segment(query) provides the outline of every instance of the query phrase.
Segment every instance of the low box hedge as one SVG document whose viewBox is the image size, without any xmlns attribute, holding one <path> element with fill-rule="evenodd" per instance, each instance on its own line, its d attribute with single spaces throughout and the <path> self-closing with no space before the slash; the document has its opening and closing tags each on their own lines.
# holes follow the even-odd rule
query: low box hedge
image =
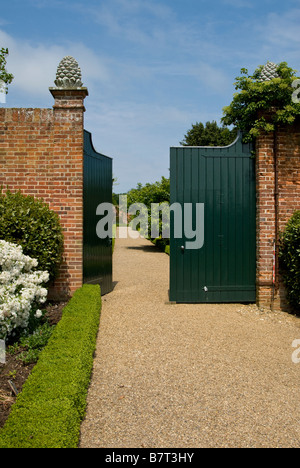
<svg viewBox="0 0 300 468">
<path fill-rule="evenodd" d="M 151 240 L 154 245 L 163 252 L 167 254 L 168 255 L 170 255 L 170 243 L 169 239 L 162 238 L 158 237 L 160 238 L 153 239 Z"/>
<path fill-rule="evenodd" d="M 78 448 L 81 422 L 85 414 L 87 392 L 89 386 L 93 365 L 93 360 L 101 310 L 101 294 L 99 286 L 85 285 L 74 293 L 74 295 L 63 311 L 62 318 L 56 327 L 47 345 L 41 353 L 38 361 L 12 408 L 10 415 L 4 427 L 0 432 L 0 448 Z"/>
</svg>

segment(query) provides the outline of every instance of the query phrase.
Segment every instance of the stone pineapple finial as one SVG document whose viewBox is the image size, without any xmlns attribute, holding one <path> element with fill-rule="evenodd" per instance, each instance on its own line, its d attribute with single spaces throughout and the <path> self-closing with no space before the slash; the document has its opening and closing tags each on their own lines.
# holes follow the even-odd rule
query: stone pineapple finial
<svg viewBox="0 0 300 468">
<path fill-rule="evenodd" d="M 262 68 L 258 81 L 261 82 L 269 81 L 275 78 L 279 78 L 280 77 L 277 71 L 278 69 L 278 65 L 268 61 L 266 65 Z"/>
<path fill-rule="evenodd" d="M 58 66 L 56 76 L 55 84 L 57 88 L 70 89 L 79 88 L 83 87 L 81 71 L 77 61 L 71 56 L 65 56 L 61 61 Z"/>
</svg>

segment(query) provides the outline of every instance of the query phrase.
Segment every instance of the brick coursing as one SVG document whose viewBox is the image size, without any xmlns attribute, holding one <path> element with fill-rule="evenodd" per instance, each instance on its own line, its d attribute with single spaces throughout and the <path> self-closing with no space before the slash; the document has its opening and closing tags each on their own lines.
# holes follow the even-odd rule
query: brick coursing
<svg viewBox="0 0 300 468">
<path fill-rule="evenodd" d="M 257 207 L 257 301 L 259 305 L 284 309 L 289 309 L 285 297 L 285 292 L 278 268 L 278 259 L 276 263 L 276 282 L 273 286 L 273 252 L 276 233 L 283 230 L 287 222 L 296 210 L 300 210 L 300 118 L 293 126 L 281 126 L 273 133 L 264 133 L 257 139 L 256 152 Z"/>
<path fill-rule="evenodd" d="M 83 266 L 83 183 L 84 107 L 83 103 L 87 93 L 84 89 L 78 90 L 58 90 L 52 89 L 51 92 L 55 99 L 54 109 L 28 109 L 20 108 L 16 109 L 4 108 L 0 109 L 0 185 L 13 191 L 21 190 L 24 194 L 42 198 L 55 211 L 59 214 L 64 232 L 65 245 L 63 262 L 59 276 L 49 292 L 49 298 L 64 300 L 72 295 L 75 290 L 82 286 Z"/>
</svg>

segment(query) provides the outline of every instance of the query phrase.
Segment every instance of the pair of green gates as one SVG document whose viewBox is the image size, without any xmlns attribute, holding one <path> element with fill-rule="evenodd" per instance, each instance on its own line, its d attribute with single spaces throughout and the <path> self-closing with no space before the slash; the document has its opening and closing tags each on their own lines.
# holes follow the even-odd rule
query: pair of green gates
<svg viewBox="0 0 300 468">
<path fill-rule="evenodd" d="M 171 302 L 186 303 L 201 303 L 256 302 L 256 198 L 255 161 L 252 155 L 252 145 L 242 143 L 241 133 L 236 141 L 228 147 L 187 147 L 171 148 L 170 160 L 171 206 L 178 203 L 182 209 L 182 237 L 176 238 L 176 230 L 178 233 L 178 211 L 171 210 L 170 267 L 170 285 L 169 298 Z M 193 233 L 198 235 L 198 240 L 190 238 Z"/>
<path fill-rule="evenodd" d="M 252 146 L 243 144 L 241 134 L 234 143 L 227 147 L 185 147 L 171 148 L 170 160 L 171 208 L 176 205 L 179 210 L 171 210 L 170 247 L 170 285 L 169 298 L 171 302 L 185 303 L 256 302 L 256 198 L 255 163 L 252 154 Z M 97 217 L 96 213 L 99 203 L 112 203 L 112 159 L 98 153 L 94 150 L 90 132 L 84 131 L 84 230 L 83 255 L 84 283 L 100 284 L 102 294 L 107 294 L 113 289 L 112 274 L 112 243 L 110 238 L 99 239 L 96 232 Z"/>
</svg>

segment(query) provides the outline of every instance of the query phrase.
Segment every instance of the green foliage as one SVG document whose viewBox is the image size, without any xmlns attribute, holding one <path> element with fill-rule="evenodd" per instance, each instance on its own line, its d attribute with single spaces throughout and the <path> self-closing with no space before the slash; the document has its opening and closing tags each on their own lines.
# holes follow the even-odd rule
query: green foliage
<svg viewBox="0 0 300 468">
<path fill-rule="evenodd" d="M 148 212 L 148 232 L 141 232 L 142 235 L 149 238 L 151 237 L 151 205 L 154 204 L 170 203 L 170 179 L 162 177 L 161 181 L 158 181 L 152 184 L 148 183 L 144 186 L 140 183 L 138 184 L 136 189 L 131 189 L 127 194 L 128 209 L 132 205 L 138 203 L 142 203 L 147 208 Z M 161 219 L 160 224 L 161 226 Z"/>
<path fill-rule="evenodd" d="M 37 362 L 40 353 L 47 344 L 54 330 L 55 326 L 50 325 L 46 318 L 36 319 L 33 317 L 30 324 L 27 329 L 19 327 L 15 335 L 8 340 L 8 345 L 7 350 L 9 354 L 16 355 L 18 360 L 22 361 L 24 365 Z"/>
<path fill-rule="evenodd" d="M 112 202 L 115 207 L 118 207 L 119 201 L 119 195 L 115 193 L 113 193 L 112 196 Z"/>
<path fill-rule="evenodd" d="M 237 133 L 236 129 L 231 130 L 225 126 L 219 127 L 215 121 L 207 122 L 205 126 L 201 123 L 192 124 L 192 128 L 188 131 L 183 140 L 180 144 L 184 146 L 227 146 L 234 142 L 235 138 L 236 140 Z"/>
<path fill-rule="evenodd" d="M 42 201 L 30 196 L 25 196 L 18 192 L 13 194 L 9 191 L 4 194 L 2 188 L 0 191 L 0 239 L 22 246 L 24 254 L 38 260 L 38 270 L 48 271 L 51 280 L 53 280 L 57 274 L 62 258 L 64 239 L 59 217 L 54 211 L 50 210 L 47 204 Z"/>
<path fill-rule="evenodd" d="M 80 426 L 85 413 L 87 393 L 93 366 L 93 357 L 95 349 L 101 309 L 101 295 L 99 286 L 85 285 L 75 293 L 64 310 L 62 318 L 56 327 L 47 345 L 41 353 L 39 359 L 17 400 L 4 427 L 0 432 L 0 448 L 77 448 L 80 435 Z"/>
<path fill-rule="evenodd" d="M 7 72 L 6 67 L 7 60 L 6 59 L 9 53 L 8 49 L 6 48 L 1 48 L 0 51 L 0 80 L 4 82 L 7 85 L 11 83 L 14 77 L 13 75 Z M 7 94 L 7 87 L 6 85 L 5 91 Z"/>
<path fill-rule="evenodd" d="M 152 243 L 161 251 L 169 255 L 170 255 L 170 250 L 169 239 L 159 238 L 155 238 L 157 239 L 152 239 Z"/>
<path fill-rule="evenodd" d="M 296 211 L 289 221 L 284 231 L 281 235 L 280 252 L 280 266 L 283 279 L 287 292 L 287 299 L 295 311 L 300 312 L 300 211 Z"/>
<path fill-rule="evenodd" d="M 161 203 L 170 201 L 170 179 L 162 177 L 161 181 L 158 181 L 152 184 L 148 183 L 143 186 L 141 183 L 137 184 L 137 188 L 131 190 L 127 193 L 128 205 L 129 206 L 135 203 L 141 203 L 145 204 L 148 209 L 151 209 L 151 203 Z"/>
<path fill-rule="evenodd" d="M 233 100 L 230 105 L 224 108 L 222 121 L 224 125 L 233 125 L 242 131 L 244 136 L 244 141 L 250 141 L 259 136 L 261 131 L 271 132 L 275 130 L 276 125 L 281 124 L 292 124 L 295 120 L 296 116 L 300 116 L 300 104 L 293 101 L 292 97 L 294 92 L 293 83 L 297 78 L 294 70 L 289 67 L 285 61 L 278 65 L 277 70 L 278 77 L 273 78 L 268 81 L 261 81 L 261 74 L 264 67 L 261 66 L 256 69 L 253 75 L 249 75 L 248 69 L 241 69 L 242 77 L 236 77 L 235 88 L 238 92 L 234 96 Z M 260 115 L 262 113 L 269 113 L 269 118 Z"/>
<path fill-rule="evenodd" d="M 50 323 L 45 323 L 37 327 L 35 331 L 31 334 L 23 336 L 19 342 L 19 346 L 24 350 L 19 354 L 18 359 L 22 361 L 24 365 L 32 363 L 36 363 L 41 352 L 47 344 L 52 334 L 55 327 L 48 324 Z"/>
</svg>

